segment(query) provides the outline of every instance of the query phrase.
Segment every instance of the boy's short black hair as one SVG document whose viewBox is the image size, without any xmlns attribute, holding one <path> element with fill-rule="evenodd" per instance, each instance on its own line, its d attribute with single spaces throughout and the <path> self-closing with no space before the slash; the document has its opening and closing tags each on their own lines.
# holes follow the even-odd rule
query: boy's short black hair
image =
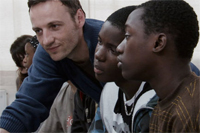
<svg viewBox="0 0 200 133">
<path fill-rule="evenodd" d="M 136 9 L 136 6 L 126 6 L 128 7 L 124 7 L 119 9 L 110 15 L 106 20 L 107 21 L 108 21 L 113 25 L 117 27 L 124 32 L 125 32 L 125 24 L 128 17 L 131 12 Z"/>
<path fill-rule="evenodd" d="M 171 34 L 174 38 L 174 42 L 175 42 L 178 53 L 178 55 L 182 58 L 187 58 L 191 59 L 192 57 L 193 51 L 196 46 L 198 42 L 199 36 L 199 28 L 198 23 L 197 16 L 193 9 L 189 4 L 182 0 L 151 0 L 140 5 L 138 8 L 143 8 L 144 12 L 141 18 L 141 19 L 144 23 L 145 27 L 145 31 L 147 35 L 151 33 L 153 33 L 162 32 Z"/>
</svg>

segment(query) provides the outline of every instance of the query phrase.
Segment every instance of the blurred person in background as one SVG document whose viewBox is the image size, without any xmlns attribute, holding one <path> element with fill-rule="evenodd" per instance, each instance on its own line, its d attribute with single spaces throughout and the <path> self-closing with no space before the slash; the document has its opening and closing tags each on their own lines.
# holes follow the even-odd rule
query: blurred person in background
<svg viewBox="0 0 200 133">
<path fill-rule="evenodd" d="M 32 38 L 32 36 L 30 35 L 22 35 L 18 37 L 12 44 L 10 48 L 10 52 L 13 60 L 18 68 L 17 73 L 18 71 L 18 75 L 16 81 L 17 92 L 20 86 L 21 86 L 22 82 L 24 79 L 24 78 L 28 76 L 28 74 L 27 70 L 24 66 L 23 59 L 24 61 L 25 53 L 25 46 L 28 40 Z"/>
</svg>

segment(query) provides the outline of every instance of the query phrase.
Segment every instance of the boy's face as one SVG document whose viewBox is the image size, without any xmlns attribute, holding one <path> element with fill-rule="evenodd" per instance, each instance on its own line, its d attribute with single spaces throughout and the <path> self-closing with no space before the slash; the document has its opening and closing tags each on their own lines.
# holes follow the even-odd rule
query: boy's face
<svg viewBox="0 0 200 133">
<path fill-rule="evenodd" d="M 59 1 L 50 1 L 42 2 L 38 4 L 31 7 L 30 10 L 30 17 L 32 25 L 33 30 L 37 33 L 37 38 L 40 43 L 46 51 L 51 57 L 54 61 L 58 61 L 64 59 L 62 58 L 69 57 L 67 58 L 73 57 L 74 52 L 73 51 L 79 43 L 81 34 L 82 32 L 82 27 L 85 20 L 86 19 L 79 19 L 84 17 L 84 14 L 80 14 L 83 16 L 77 16 L 77 13 L 75 16 L 75 20 L 72 19 L 69 13 L 68 9 L 69 8 L 64 5 L 58 0 Z"/>
<path fill-rule="evenodd" d="M 115 82 L 119 80 L 123 79 L 121 72 L 121 71 L 117 66 L 118 60 L 117 62 L 117 58 L 118 52 L 117 54 L 116 49 L 119 44 L 124 38 L 124 33 L 116 27 L 112 25 L 111 24 L 109 21 L 106 21 L 103 25 L 100 32 L 99 31 L 98 43 L 96 47 L 95 54 L 94 65 L 94 69 L 95 75 L 98 80 L 102 82 L 109 82 L 113 81 Z"/>
<path fill-rule="evenodd" d="M 152 61 L 151 55 L 152 55 L 151 49 L 152 37 L 151 35 L 146 35 L 144 31 L 144 25 L 141 19 L 140 19 L 143 12 L 143 9 L 135 9 L 129 16 L 126 22 L 126 29 L 125 38 L 122 42 L 117 48 L 118 53 L 119 51 L 118 61 L 119 59 L 118 67 L 122 69 L 122 74 L 125 79 L 138 80 L 144 80 L 148 74 L 150 67 L 150 65 L 154 62 L 150 62 Z"/>
<path fill-rule="evenodd" d="M 24 65 L 25 65 L 24 62 L 25 54 L 24 56 L 22 55 L 18 55 L 18 59 L 20 60 L 20 64 L 22 65 L 18 66 L 18 68 L 21 74 L 27 74 L 28 72 Z"/>
<path fill-rule="evenodd" d="M 32 63 L 32 61 L 35 51 L 35 49 L 30 43 L 26 43 L 25 48 L 25 52 L 26 54 L 23 61 L 24 63 L 24 67 L 28 70 Z"/>
</svg>

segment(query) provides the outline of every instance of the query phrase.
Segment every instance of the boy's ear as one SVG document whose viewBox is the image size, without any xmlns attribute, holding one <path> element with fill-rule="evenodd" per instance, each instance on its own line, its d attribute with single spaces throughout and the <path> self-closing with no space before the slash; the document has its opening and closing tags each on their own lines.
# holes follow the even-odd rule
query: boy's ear
<svg viewBox="0 0 200 133">
<path fill-rule="evenodd" d="M 157 35 L 154 45 L 153 50 L 153 52 L 158 52 L 162 51 L 165 47 L 167 42 L 167 39 L 166 34 L 162 33 L 161 33 Z"/>
</svg>

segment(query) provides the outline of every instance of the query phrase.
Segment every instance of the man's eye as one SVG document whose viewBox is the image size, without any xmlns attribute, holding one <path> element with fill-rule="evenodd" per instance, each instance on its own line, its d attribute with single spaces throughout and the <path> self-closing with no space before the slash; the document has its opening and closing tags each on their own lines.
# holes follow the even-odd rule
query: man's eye
<svg viewBox="0 0 200 133">
<path fill-rule="evenodd" d="M 50 26 L 54 29 L 58 28 L 60 26 L 58 25 L 55 24 L 55 25 Z"/>
<path fill-rule="evenodd" d="M 41 33 L 43 31 L 41 29 L 38 29 L 34 30 L 37 35 Z"/>
</svg>

